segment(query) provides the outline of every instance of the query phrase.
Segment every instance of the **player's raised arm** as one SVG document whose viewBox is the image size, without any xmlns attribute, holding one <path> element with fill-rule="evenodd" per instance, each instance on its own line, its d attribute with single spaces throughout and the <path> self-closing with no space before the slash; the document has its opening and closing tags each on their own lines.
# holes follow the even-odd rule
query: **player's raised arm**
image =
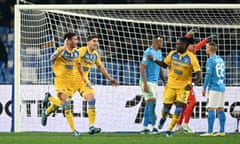
<svg viewBox="0 0 240 144">
<path fill-rule="evenodd" d="M 208 37 L 203 39 L 203 40 L 196 44 L 194 48 L 193 53 L 195 53 L 201 49 L 206 43 L 213 40 L 216 36 L 217 35 L 212 35 L 208 36 Z"/>
<path fill-rule="evenodd" d="M 161 61 L 154 59 L 152 55 L 147 55 L 147 57 L 148 59 L 153 61 L 160 66 L 164 68 L 167 68 L 169 66 L 163 61 Z"/>
<path fill-rule="evenodd" d="M 58 49 L 51 55 L 50 59 L 51 61 L 55 61 L 68 46 L 69 48 L 69 43 L 67 38 L 65 36 L 64 39 L 64 46 L 63 47 Z"/>
</svg>

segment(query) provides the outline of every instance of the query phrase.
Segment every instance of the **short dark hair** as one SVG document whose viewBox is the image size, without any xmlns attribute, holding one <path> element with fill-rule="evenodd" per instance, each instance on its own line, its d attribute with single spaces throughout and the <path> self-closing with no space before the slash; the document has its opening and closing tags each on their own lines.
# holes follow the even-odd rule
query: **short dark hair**
<svg viewBox="0 0 240 144">
<path fill-rule="evenodd" d="M 64 40 L 68 39 L 72 39 L 72 37 L 77 36 L 76 33 L 70 32 L 66 33 L 64 35 Z"/>
<path fill-rule="evenodd" d="M 153 36 L 153 37 L 152 41 L 156 40 L 160 40 L 162 38 L 163 40 L 163 36 Z"/>
<path fill-rule="evenodd" d="M 180 39 L 179 37 L 179 41 L 185 43 L 186 45 L 187 48 L 189 44 L 194 44 L 194 39 L 192 38 L 181 37 Z"/>
<path fill-rule="evenodd" d="M 95 38 L 98 38 L 98 35 L 96 34 L 91 34 L 87 37 L 87 41 L 90 41 Z"/>
</svg>

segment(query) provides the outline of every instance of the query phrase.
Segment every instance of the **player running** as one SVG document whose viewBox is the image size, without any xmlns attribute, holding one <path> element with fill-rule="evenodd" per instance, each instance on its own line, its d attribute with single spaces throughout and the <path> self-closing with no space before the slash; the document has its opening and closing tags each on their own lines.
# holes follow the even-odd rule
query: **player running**
<svg viewBox="0 0 240 144">
<path fill-rule="evenodd" d="M 76 129 L 74 125 L 74 122 L 72 113 L 71 108 L 72 108 L 70 98 L 72 96 L 74 88 L 73 86 L 74 84 L 73 73 L 74 75 L 74 69 L 78 69 L 79 75 L 82 75 L 81 79 L 85 84 L 86 82 L 84 78 L 79 56 L 79 53 L 76 47 L 77 47 L 78 41 L 76 34 L 74 33 L 69 32 L 64 35 L 64 46 L 57 48 L 57 49 L 52 55 L 50 60 L 54 62 L 53 67 L 53 71 L 55 76 L 54 79 L 54 84 L 57 95 L 58 98 L 52 97 L 50 93 L 46 93 L 45 95 L 44 104 L 44 108 L 42 114 L 42 126 L 46 126 L 47 122 L 47 118 L 56 108 L 61 106 L 63 108 L 65 117 L 66 117 L 71 130 L 72 131 L 74 136 L 79 136 L 80 134 Z M 48 108 L 47 106 L 49 101 L 53 102 L 52 103 Z"/>
<path fill-rule="evenodd" d="M 152 55 L 154 60 L 155 59 L 160 61 L 163 59 L 162 55 L 162 51 L 159 49 L 162 48 L 163 42 L 163 38 L 159 37 L 157 37 L 152 40 L 152 46 L 146 49 L 144 52 L 140 69 L 140 86 L 146 103 L 144 111 L 144 116 L 143 129 L 141 132 L 142 134 L 146 134 L 150 132 L 148 128 L 148 124 L 152 124 L 152 133 L 156 134 L 158 131 L 155 125 L 156 123 L 155 107 L 156 103 L 157 91 L 158 86 L 159 72 L 160 74 L 162 79 L 164 80 L 163 72 L 160 73 L 160 66 L 153 62 L 148 59 L 147 60 L 147 55 Z"/>
<path fill-rule="evenodd" d="M 185 107 L 184 107 L 180 117 L 177 123 L 176 130 L 177 131 L 178 131 L 183 129 L 184 131 L 185 132 L 189 133 L 193 133 L 192 129 L 189 126 L 190 117 L 191 117 L 193 110 L 196 104 L 196 96 L 194 90 L 194 88 L 193 88 L 190 90 L 190 94 L 188 98 L 188 101 Z M 200 50 L 206 43 L 212 40 L 215 36 L 216 35 L 211 35 L 206 38 L 205 38 L 201 41 L 199 43 L 195 44 L 195 41 L 194 44 L 189 44 L 188 49 L 191 52 L 195 54 L 196 54 L 196 52 Z M 193 36 L 197 31 L 198 30 L 192 29 L 183 37 L 185 37 L 191 39 Z M 182 122 L 184 118 L 184 123 L 182 126 Z"/>
<path fill-rule="evenodd" d="M 176 50 L 171 51 L 165 59 L 166 60 L 162 61 L 154 60 L 152 56 L 150 55 L 147 57 L 155 61 L 156 63 L 164 68 L 170 67 L 168 74 L 168 81 L 164 91 L 163 99 L 163 103 L 162 116 L 158 127 L 160 130 L 163 126 L 165 122 L 171 108 L 172 104 L 176 105 L 175 113 L 173 114 L 171 122 L 166 134 L 167 138 L 172 136 L 172 130 L 176 124 L 179 118 L 183 108 L 186 105 L 187 101 L 190 91 L 193 86 L 192 79 L 192 73 L 193 69 L 196 74 L 196 78 L 194 82 L 194 83 L 198 83 L 201 79 L 201 75 L 200 66 L 197 59 L 193 53 L 187 50 L 188 46 L 190 43 L 189 39 L 183 37 L 179 39 L 178 39 L 176 43 Z"/>
<path fill-rule="evenodd" d="M 78 49 L 79 53 L 80 63 L 82 64 L 84 77 L 87 83 L 87 85 L 86 86 L 79 73 L 80 72 L 75 71 L 75 83 L 74 94 L 77 90 L 83 98 L 88 102 L 88 108 L 87 112 L 89 121 L 89 134 L 93 134 L 101 132 L 101 128 L 97 128 L 95 127 L 96 113 L 95 106 L 96 100 L 94 94 L 94 90 L 91 85 L 90 81 L 88 78 L 89 73 L 93 65 L 96 65 L 99 70 L 114 86 L 118 85 L 118 82 L 111 77 L 102 65 L 101 63 L 101 59 L 99 53 L 95 50 L 98 48 L 99 44 L 98 36 L 94 34 L 95 35 L 90 35 L 87 39 L 87 46 L 82 47 Z"/>
<path fill-rule="evenodd" d="M 206 71 L 202 95 L 205 96 L 207 88 L 208 88 L 207 98 L 208 98 L 207 104 L 208 116 L 208 132 L 204 134 L 200 135 L 201 136 L 225 136 L 225 124 L 226 118 L 224 110 L 224 100 L 225 86 L 224 82 L 225 72 L 225 65 L 223 60 L 220 56 L 216 55 L 217 47 L 216 43 L 212 42 L 209 42 L 206 47 L 206 52 L 209 57 L 206 63 Z M 213 130 L 216 113 L 216 111 L 219 119 L 220 129 L 219 133 L 213 134 Z"/>
</svg>

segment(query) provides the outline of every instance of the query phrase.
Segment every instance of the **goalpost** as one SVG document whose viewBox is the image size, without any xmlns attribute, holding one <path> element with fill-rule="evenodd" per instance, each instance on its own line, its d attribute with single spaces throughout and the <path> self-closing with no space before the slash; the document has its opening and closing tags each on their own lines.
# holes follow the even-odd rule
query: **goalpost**
<svg viewBox="0 0 240 144">
<path fill-rule="evenodd" d="M 144 49 L 150 46 L 152 37 L 158 35 L 164 36 L 163 54 L 164 58 L 170 50 L 174 49 L 177 38 L 182 36 L 188 31 L 193 28 L 198 30 L 194 37 L 199 41 L 212 34 L 218 35 L 214 40 L 218 45 L 218 54 L 223 57 L 226 63 L 226 81 L 227 88 L 225 105 L 227 116 L 227 132 L 235 131 L 236 121 L 234 117 L 230 114 L 236 107 L 240 107 L 239 95 L 240 75 L 240 60 L 239 56 L 240 52 L 240 4 L 225 4 L 221 5 L 211 4 L 200 4 L 196 5 L 190 4 L 166 4 L 162 5 L 154 4 L 148 5 L 136 4 L 134 5 L 15 5 L 15 50 L 14 65 L 15 73 L 14 77 L 13 114 L 13 119 L 14 131 L 69 131 L 68 126 L 59 109 L 56 114 L 49 118 L 47 127 L 40 127 L 41 114 L 42 110 L 42 101 L 44 93 L 48 91 L 55 95 L 53 84 L 52 64 L 49 59 L 55 48 L 63 44 L 63 36 L 65 32 L 75 32 L 79 37 L 81 46 L 85 46 L 88 33 L 97 33 L 99 37 L 100 43 L 98 50 L 101 56 L 102 61 L 107 70 L 115 79 L 119 81 L 120 86 L 114 88 L 110 84 L 95 67 L 91 70 L 89 78 L 93 84 L 95 89 L 97 113 L 97 120 L 96 124 L 108 132 L 139 131 L 142 125 L 143 108 L 144 104 L 140 89 L 138 85 L 139 75 L 139 67 Z M 206 99 L 201 97 L 201 87 L 196 87 L 196 93 L 198 102 L 193 114 L 190 124 L 195 131 L 204 131 L 206 124 Z M 87 131 L 87 124 L 86 103 L 77 92 L 74 96 L 74 114 L 76 127 L 82 131 Z M 204 48 L 196 53 L 204 73 L 205 67 L 207 57 Z M 159 97 L 157 103 L 157 111 L 158 119 L 160 116 L 161 100 L 163 89 L 161 81 L 159 81 Z"/>
</svg>

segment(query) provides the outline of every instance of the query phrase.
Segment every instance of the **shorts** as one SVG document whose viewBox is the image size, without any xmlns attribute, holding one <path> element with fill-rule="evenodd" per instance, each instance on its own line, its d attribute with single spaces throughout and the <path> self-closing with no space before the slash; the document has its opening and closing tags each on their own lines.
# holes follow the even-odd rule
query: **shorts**
<svg viewBox="0 0 240 144">
<path fill-rule="evenodd" d="M 93 87 L 92 87 L 90 82 L 88 82 L 87 86 L 84 82 L 80 81 L 75 81 L 75 84 L 74 93 L 78 91 L 79 92 L 81 96 L 85 98 L 87 94 L 94 94 L 94 90 Z"/>
<path fill-rule="evenodd" d="M 63 93 L 69 96 L 72 96 L 73 95 L 74 87 L 74 83 L 72 79 L 67 79 L 55 77 L 54 80 L 54 86 L 57 93 Z"/>
<path fill-rule="evenodd" d="M 166 104 L 173 104 L 177 101 L 182 103 L 187 104 L 188 98 L 190 94 L 190 90 L 185 90 L 184 86 L 183 88 L 179 88 L 177 89 L 166 86 L 164 92 L 163 99 L 163 103 Z"/>
<path fill-rule="evenodd" d="M 141 80 L 139 86 L 140 84 L 140 86 L 145 100 L 152 99 L 156 98 L 157 96 L 157 91 L 158 85 L 156 83 L 148 82 L 147 83 L 149 88 L 149 92 L 145 92 L 144 89 L 144 84 Z"/>
<path fill-rule="evenodd" d="M 225 97 L 225 93 L 224 92 L 214 91 L 210 90 L 207 95 L 207 108 L 223 108 L 224 106 Z"/>
</svg>

